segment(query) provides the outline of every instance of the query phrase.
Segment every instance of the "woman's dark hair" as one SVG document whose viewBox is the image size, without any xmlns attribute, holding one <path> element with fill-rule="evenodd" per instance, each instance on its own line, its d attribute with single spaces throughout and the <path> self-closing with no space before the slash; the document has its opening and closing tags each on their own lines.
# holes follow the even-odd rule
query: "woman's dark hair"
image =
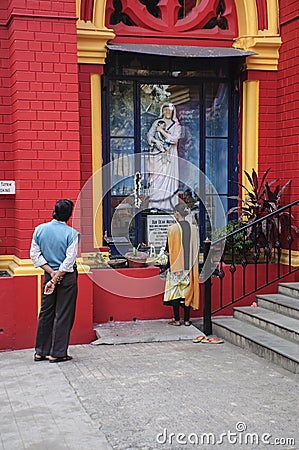
<svg viewBox="0 0 299 450">
<path fill-rule="evenodd" d="M 74 205 L 72 201 L 68 199 L 60 199 L 62 200 L 58 200 L 54 206 L 54 209 L 52 215 L 53 218 L 59 221 L 67 222 L 69 219 L 71 217 Z"/>
<path fill-rule="evenodd" d="M 190 212 L 189 208 L 188 207 L 185 203 L 179 203 L 174 207 L 174 211 L 179 213 L 182 217 L 186 217 Z"/>
</svg>

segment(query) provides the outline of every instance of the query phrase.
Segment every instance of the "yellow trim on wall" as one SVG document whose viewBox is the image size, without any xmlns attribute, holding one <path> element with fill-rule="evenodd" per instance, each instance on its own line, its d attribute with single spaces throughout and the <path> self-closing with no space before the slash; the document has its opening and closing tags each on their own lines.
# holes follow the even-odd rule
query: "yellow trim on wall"
<svg viewBox="0 0 299 450">
<path fill-rule="evenodd" d="M 76 0 L 76 14 L 77 18 L 80 18 L 81 2 L 81 0 Z"/>
<path fill-rule="evenodd" d="M 21 259 L 14 255 L 0 255 L 0 266 L 1 270 L 7 270 L 11 275 L 18 276 L 25 276 L 42 274 L 45 272 L 39 268 L 35 268 L 31 260 L 32 259 Z"/>
<path fill-rule="evenodd" d="M 258 20 L 257 9 L 255 0 L 235 0 L 235 4 L 238 18 L 238 24 L 239 36 L 245 36 L 256 35 L 258 31 Z"/>
<path fill-rule="evenodd" d="M 100 30 L 95 27 L 90 21 L 87 22 L 80 20 L 77 25 L 77 47 L 78 63 L 89 64 L 105 64 L 105 62 L 107 51 L 106 44 L 108 40 L 112 39 L 116 36 L 112 31 L 108 30 Z"/>
<path fill-rule="evenodd" d="M 255 52 L 256 54 L 246 58 L 247 70 L 269 70 L 274 71 L 278 69 L 279 51 L 282 42 L 279 33 L 279 9 L 278 0 L 267 0 L 267 12 L 268 28 L 264 30 L 258 30 L 258 16 L 256 4 L 256 0 L 235 0 L 238 19 L 239 35 L 232 47 Z"/>
<path fill-rule="evenodd" d="M 91 106 L 92 128 L 92 171 L 93 177 L 92 181 L 93 189 L 93 227 L 94 247 L 97 248 L 102 246 L 103 233 L 102 214 L 102 174 L 101 170 L 102 164 L 102 141 L 101 98 L 101 78 L 99 74 L 91 74 Z"/>
<path fill-rule="evenodd" d="M 33 264 L 31 259 L 21 259 L 14 255 L 0 255 L 0 270 L 7 270 L 10 275 L 15 276 L 33 276 L 43 275 L 44 271 L 40 268 L 35 268 Z M 85 266 L 82 258 L 77 258 L 76 262 L 77 264 L 77 268 L 79 273 L 85 273 L 89 271 L 89 266 Z"/>
<path fill-rule="evenodd" d="M 243 99 L 242 122 L 242 184 L 249 188 L 248 181 L 243 171 L 245 170 L 251 174 L 253 167 L 257 173 L 258 171 L 258 121 L 259 113 L 258 115 L 259 107 L 259 81 L 253 80 L 243 82 Z M 243 195 L 243 199 L 246 194 L 244 190 Z"/>
<path fill-rule="evenodd" d="M 93 15 L 93 22 L 95 26 L 99 29 L 104 30 L 108 30 L 105 25 L 106 13 L 106 1 L 108 0 L 94 0 Z M 113 30 L 109 30 L 113 32 L 114 35 Z"/>
<path fill-rule="evenodd" d="M 83 21 L 80 17 L 81 0 L 76 0 L 76 10 L 78 18 L 77 25 L 77 46 L 78 62 L 85 64 L 105 64 L 105 62 L 107 51 L 106 45 L 108 40 L 112 39 L 116 36 L 112 29 L 108 29 L 105 25 L 106 0 L 94 0 L 94 4 L 93 17 L 92 21 Z"/>
<path fill-rule="evenodd" d="M 276 35 L 280 34 L 279 33 L 279 7 L 278 0 L 267 0 L 267 5 L 268 25 L 268 30 L 269 34 Z"/>
<path fill-rule="evenodd" d="M 291 266 L 295 267 L 299 266 L 299 251 L 292 250 L 291 253 Z M 281 258 L 280 260 L 282 264 L 287 265 L 289 264 L 289 251 L 286 249 L 282 249 Z"/>
<path fill-rule="evenodd" d="M 233 47 L 244 50 L 252 51 L 257 54 L 247 57 L 246 62 L 246 66 L 248 70 L 266 70 L 275 71 L 278 69 L 279 53 L 279 49 L 281 45 L 282 41 L 279 36 L 271 36 L 263 35 L 259 36 L 240 37 L 235 40 Z"/>
</svg>

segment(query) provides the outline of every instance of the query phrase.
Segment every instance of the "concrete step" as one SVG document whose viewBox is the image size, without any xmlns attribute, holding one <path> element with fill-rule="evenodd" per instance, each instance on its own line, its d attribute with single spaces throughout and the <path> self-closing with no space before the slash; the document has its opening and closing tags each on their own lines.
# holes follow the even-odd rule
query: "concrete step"
<svg viewBox="0 0 299 450">
<path fill-rule="evenodd" d="M 216 318 L 218 317 L 212 319 L 213 327 L 213 334 L 214 334 L 242 348 L 249 350 L 258 355 L 294 373 L 299 373 L 299 345 L 296 344 L 259 328 L 250 324 L 233 317 Z"/>
<path fill-rule="evenodd" d="M 279 283 L 278 288 L 278 293 L 280 294 L 289 296 L 295 298 L 299 301 L 299 283 L 293 282 L 294 283 L 288 282 L 290 283 Z"/>
<path fill-rule="evenodd" d="M 258 294 L 256 297 L 259 308 L 260 307 L 274 311 L 299 320 L 299 301 L 294 298 L 285 295 L 279 294 Z"/>
<path fill-rule="evenodd" d="M 262 329 L 283 338 L 299 344 L 299 320 L 287 316 L 274 311 L 259 307 L 254 308 L 250 307 L 238 307 L 234 308 L 234 317 L 240 320 L 242 320 Z"/>
</svg>

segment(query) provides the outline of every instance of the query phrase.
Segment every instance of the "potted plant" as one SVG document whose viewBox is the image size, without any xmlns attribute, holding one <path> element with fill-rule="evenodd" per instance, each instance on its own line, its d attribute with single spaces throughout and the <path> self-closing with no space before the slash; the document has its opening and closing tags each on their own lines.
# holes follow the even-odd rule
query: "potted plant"
<svg viewBox="0 0 299 450">
<path fill-rule="evenodd" d="M 128 252 L 124 255 L 128 262 L 128 266 L 132 268 L 145 267 L 147 266 L 147 263 L 148 253 L 143 251 L 138 251 L 140 244 L 139 244 L 137 248 L 133 246 L 133 250 L 130 252 Z"/>
<path fill-rule="evenodd" d="M 245 257 L 249 262 L 250 258 L 250 252 L 253 246 L 253 241 L 243 232 L 241 232 L 236 234 L 232 237 L 226 239 L 224 248 L 223 253 L 223 261 L 227 263 L 231 263 L 233 258 L 235 262 L 240 262 Z M 226 225 L 216 230 L 213 234 L 213 241 L 216 241 L 220 238 L 226 236 L 242 227 L 242 223 L 235 219 L 229 221 Z"/>
<path fill-rule="evenodd" d="M 238 196 L 229 198 L 238 200 L 239 204 L 228 211 L 226 215 L 228 216 L 233 213 L 239 213 L 238 222 L 241 227 L 251 223 L 277 210 L 282 207 L 281 198 L 284 192 L 291 180 L 288 180 L 281 188 L 280 185 L 273 186 L 278 180 L 267 181 L 266 179 L 270 171 L 269 167 L 264 173 L 259 183 L 257 174 L 253 168 L 251 176 L 246 170 L 244 172 L 249 182 L 250 189 L 240 183 L 237 184 L 246 191 L 246 197 L 244 200 Z M 271 259 L 274 247 L 279 247 L 283 229 L 287 227 L 291 218 L 289 211 L 283 211 L 278 217 L 274 216 L 254 226 L 247 228 L 247 237 L 252 243 L 253 252 L 256 253 L 255 257 L 259 257 L 261 248 L 264 254 L 267 258 Z M 291 228 L 298 235 L 298 229 L 293 224 Z"/>
<path fill-rule="evenodd" d="M 109 268 L 109 266 L 107 262 L 101 253 L 102 252 L 97 252 L 95 253 L 91 253 L 89 254 L 87 259 L 86 262 L 91 268 L 99 268 L 104 269 Z"/>
</svg>

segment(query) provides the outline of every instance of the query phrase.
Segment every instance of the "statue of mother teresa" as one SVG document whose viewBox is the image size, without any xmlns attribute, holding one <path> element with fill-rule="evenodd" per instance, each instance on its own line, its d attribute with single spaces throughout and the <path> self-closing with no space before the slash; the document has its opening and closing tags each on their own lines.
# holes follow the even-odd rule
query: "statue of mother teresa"
<svg viewBox="0 0 299 450">
<path fill-rule="evenodd" d="M 170 103 L 164 103 L 161 107 L 160 115 L 153 123 L 147 135 L 148 142 L 151 148 L 156 150 L 150 152 L 148 169 L 149 175 L 149 208 L 155 208 L 167 211 L 173 211 L 173 207 L 177 204 L 178 200 L 177 194 L 179 185 L 178 145 L 178 142 L 181 136 L 181 126 L 176 116 L 176 110 L 174 105 Z M 165 141 L 169 145 L 165 146 Z M 160 135 L 160 139 L 156 138 Z"/>
</svg>

